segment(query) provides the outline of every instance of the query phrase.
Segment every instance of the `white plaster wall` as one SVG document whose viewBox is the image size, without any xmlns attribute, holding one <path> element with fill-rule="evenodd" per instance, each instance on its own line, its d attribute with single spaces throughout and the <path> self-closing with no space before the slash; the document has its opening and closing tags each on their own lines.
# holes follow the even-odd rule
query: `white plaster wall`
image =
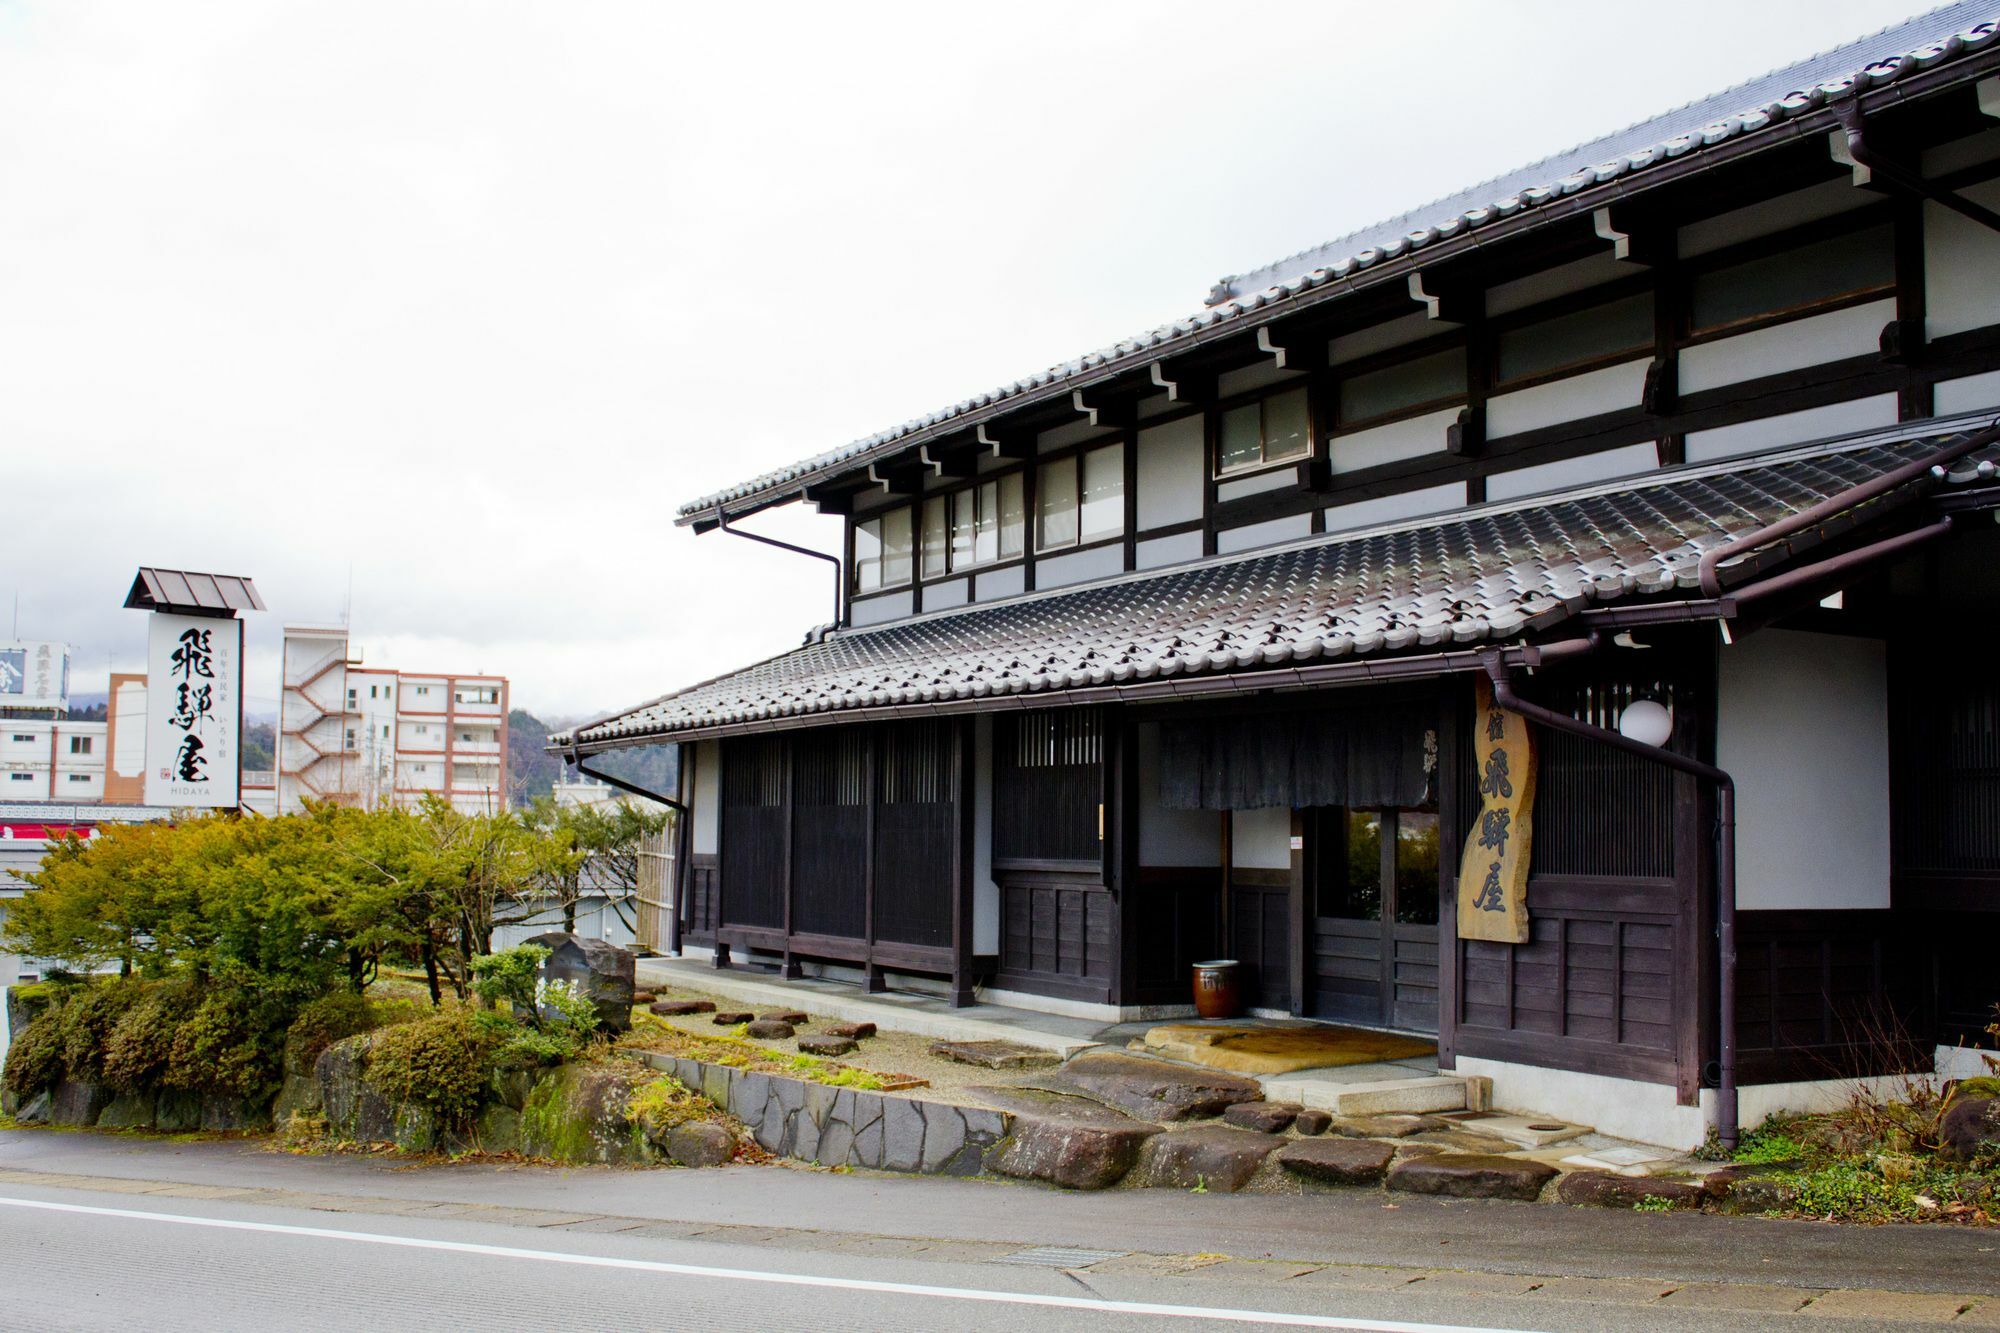
<svg viewBox="0 0 2000 1333">
<path fill-rule="evenodd" d="M 854 599 L 850 605 L 850 622 L 857 627 L 882 623 L 886 621 L 909 616 L 913 610 L 913 593 L 905 589 L 901 591 Z"/>
<path fill-rule="evenodd" d="M 1650 357 L 1594 370 L 1488 398 L 1486 409 L 1486 435 L 1494 439 L 1565 422 L 1578 421 L 1641 404 Z"/>
<path fill-rule="evenodd" d="M 1298 514 L 1254 524 L 1218 531 L 1216 541 L 1218 553 L 1229 554 L 1279 542 L 1306 537 L 1311 534 L 1311 518 L 1309 514 Z"/>
<path fill-rule="evenodd" d="M 2000 322 L 2000 235 L 1937 204 L 1926 202 L 1924 208 L 1926 334 L 1933 339 Z M 2000 180 L 1969 186 L 1960 192 L 1968 198 L 1989 208 L 2000 207 Z"/>
<path fill-rule="evenodd" d="M 1678 374 L 1680 392 L 1691 393 L 1879 352 L 1882 327 L 1896 318 L 1895 300 L 1887 299 L 1792 321 L 1684 348 L 1679 355 Z"/>
<path fill-rule="evenodd" d="M 2000 407 L 2000 370 L 1941 382 L 1934 386 L 1934 409 L 1937 415 L 1944 416 Z"/>
<path fill-rule="evenodd" d="M 1275 356 L 1217 376 L 1217 396 L 1225 397 L 1258 389 L 1282 382 L 1298 380 L 1299 372 L 1278 368 Z"/>
<path fill-rule="evenodd" d="M 1137 438 L 1136 469 L 1136 495 L 1137 523 L 1140 531 L 1201 518 L 1205 470 L 1203 417 L 1198 414 L 1139 431 Z"/>
<path fill-rule="evenodd" d="M 1017 565 L 1005 569 L 974 574 L 974 600 L 988 601 L 1004 597 L 1017 595 L 1025 590 L 1025 567 Z"/>
<path fill-rule="evenodd" d="M 1489 317 L 1510 313 L 1552 299 L 1646 271 L 1646 266 L 1618 259 L 1607 242 L 1602 250 L 1589 256 L 1493 287 L 1485 293 L 1485 309 Z"/>
<path fill-rule="evenodd" d="M 973 864 L 973 952 L 978 955 L 997 955 L 1000 947 L 1001 894 L 992 874 L 992 715 L 981 713 L 975 718 L 973 811 L 974 827 Z"/>
<path fill-rule="evenodd" d="M 1690 224 L 1681 229 L 1678 240 L 1679 253 L 1683 258 L 1706 253 L 1743 241 L 1772 234 L 1813 220 L 1842 213 L 1879 200 L 1881 195 L 1853 186 L 1849 177 L 1843 177 Z"/>
<path fill-rule="evenodd" d="M 1289 869 L 1290 863 L 1291 810 L 1275 808 L 1232 811 L 1231 861 L 1236 868 Z"/>
<path fill-rule="evenodd" d="M 1295 467 L 1286 466 L 1219 483 L 1217 489 L 1218 502 L 1225 502 L 1253 495 L 1298 486 L 1298 474 Z"/>
<path fill-rule="evenodd" d="M 1167 809 L 1160 805 L 1158 789 L 1161 739 L 1159 723 L 1147 722 L 1136 727 L 1136 740 L 1139 781 L 1139 864 L 1149 867 L 1220 867 L 1220 815 L 1213 811 Z"/>
<path fill-rule="evenodd" d="M 1459 407 L 1452 408 L 1336 437 L 1331 441 L 1331 466 L 1334 473 L 1356 472 L 1367 468 L 1443 452 L 1446 446 L 1445 431 L 1458 417 Z"/>
<path fill-rule="evenodd" d="M 1036 566 L 1037 589 L 1047 589 L 1107 576 L 1121 572 L 1123 568 L 1123 546 L 1118 542 L 1084 551 L 1060 556 L 1038 558 Z"/>
<path fill-rule="evenodd" d="M 1487 496 L 1490 501 L 1499 501 L 1584 485 L 1598 481 L 1650 472 L 1659 467 L 1656 443 L 1646 442 L 1566 459 L 1524 467 L 1490 475 L 1487 479 Z"/>
<path fill-rule="evenodd" d="M 693 854 L 709 855 L 719 852 L 720 770 L 720 742 L 712 740 L 697 741 L 685 750 L 693 762 L 691 842 Z"/>
<path fill-rule="evenodd" d="M 1686 459 L 1691 463 L 1710 461 L 1781 448 L 1847 434 L 1892 426 L 1898 421 L 1897 397 L 1892 393 L 1739 423 L 1734 425 L 1689 433 L 1685 438 Z"/>
<path fill-rule="evenodd" d="M 1461 327 L 1453 323 L 1431 319 L 1420 309 L 1410 314 L 1335 338 L 1330 345 L 1330 362 L 1337 365 L 1422 340 Z"/>
<path fill-rule="evenodd" d="M 1199 558 L 1203 553 L 1203 534 L 1198 531 L 1190 531 L 1157 538 L 1139 540 L 1135 545 L 1136 568 L 1148 569 Z"/>
<path fill-rule="evenodd" d="M 1738 794 L 1738 905 L 1745 910 L 1780 908 L 1861 909 L 1889 907 L 1889 801 L 1886 657 L 1883 643 L 1872 639 L 1772 629 L 1750 635 L 1720 652 L 1716 762 L 1736 779 Z"/>
<path fill-rule="evenodd" d="M 923 607 L 926 612 L 954 608 L 965 604 L 969 599 L 971 581 L 967 578 L 959 578 L 924 586 L 923 593 Z"/>
<path fill-rule="evenodd" d="M 1323 511 L 1325 527 L 1329 533 L 1388 523 L 1464 507 L 1467 503 L 1465 482 L 1452 482 L 1331 507 Z"/>
</svg>

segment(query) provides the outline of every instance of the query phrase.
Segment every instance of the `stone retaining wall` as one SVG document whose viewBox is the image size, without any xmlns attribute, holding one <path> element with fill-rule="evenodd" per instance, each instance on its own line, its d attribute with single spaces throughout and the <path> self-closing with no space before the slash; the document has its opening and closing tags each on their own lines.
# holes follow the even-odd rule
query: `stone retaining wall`
<svg viewBox="0 0 2000 1333">
<path fill-rule="evenodd" d="M 849 1088 L 837 1088 L 783 1075 L 746 1071 L 684 1057 L 647 1053 L 642 1057 L 655 1068 L 679 1080 L 743 1122 L 763 1148 L 777 1155 L 816 1164 L 935 1175 L 970 1176 L 983 1172 L 987 1155 L 1010 1131 L 1013 1118 L 1003 1112 Z"/>
</svg>

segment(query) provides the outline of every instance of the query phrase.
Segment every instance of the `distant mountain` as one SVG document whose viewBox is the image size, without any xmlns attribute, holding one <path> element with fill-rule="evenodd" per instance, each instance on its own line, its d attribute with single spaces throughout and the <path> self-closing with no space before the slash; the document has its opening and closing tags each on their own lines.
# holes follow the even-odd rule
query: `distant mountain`
<svg viewBox="0 0 2000 1333">
<path fill-rule="evenodd" d="M 515 709 L 508 716 L 508 757 L 510 802 L 517 806 L 526 805 L 539 796 L 551 795 L 554 783 L 564 778 L 567 765 L 544 748 L 552 726 L 525 710 Z M 615 751 L 588 760 L 592 767 L 652 791 L 672 796 L 677 782 L 677 751 L 671 744 Z"/>
</svg>

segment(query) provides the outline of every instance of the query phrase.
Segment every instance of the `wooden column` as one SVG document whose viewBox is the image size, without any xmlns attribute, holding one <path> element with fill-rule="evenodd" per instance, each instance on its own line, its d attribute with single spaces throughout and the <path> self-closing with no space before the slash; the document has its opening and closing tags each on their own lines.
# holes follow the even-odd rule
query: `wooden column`
<svg viewBox="0 0 2000 1333">
<path fill-rule="evenodd" d="M 974 1003 L 973 945 L 975 852 L 974 847 L 976 720 L 970 715 L 960 717 L 954 731 L 957 772 L 955 811 L 957 829 L 952 866 L 953 896 L 952 927 L 952 971 L 951 1004 L 960 1009 Z"/>
</svg>

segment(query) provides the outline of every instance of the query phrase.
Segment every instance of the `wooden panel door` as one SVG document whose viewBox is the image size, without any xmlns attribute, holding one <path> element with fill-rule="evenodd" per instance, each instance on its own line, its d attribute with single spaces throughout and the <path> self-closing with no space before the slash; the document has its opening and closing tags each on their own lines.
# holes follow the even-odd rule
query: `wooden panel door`
<svg viewBox="0 0 2000 1333">
<path fill-rule="evenodd" d="M 1370 1026 L 1434 1033 L 1438 1025 L 1438 826 L 1436 813 L 1425 810 L 1381 810 L 1326 807 L 1302 812 L 1304 875 L 1310 954 L 1306 961 L 1307 995 L 1303 1009 L 1312 1016 Z"/>
</svg>

